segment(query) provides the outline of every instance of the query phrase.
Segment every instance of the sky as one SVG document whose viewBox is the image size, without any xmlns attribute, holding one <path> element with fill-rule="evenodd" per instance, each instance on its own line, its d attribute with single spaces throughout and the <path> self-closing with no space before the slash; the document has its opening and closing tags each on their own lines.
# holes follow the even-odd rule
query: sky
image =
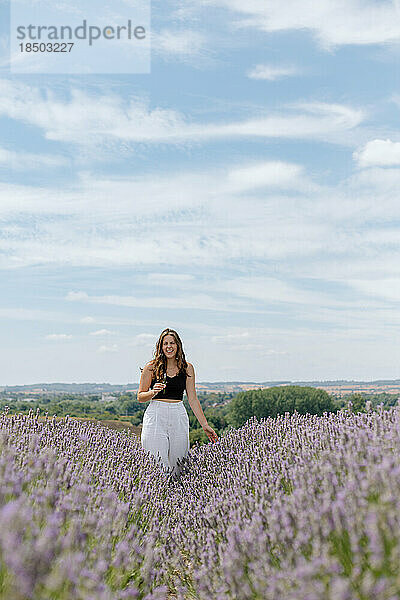
<svg viewBox="0 0 400 600">
<path fill-rule="evenodd" d="M 197 381 L 248 381 L 353 379 L 399 379 L 400 225 L 400 2 L 355 0 L 294 1 L 254 0 L 153 1 L 151 8 L 151 70 L 141 74 L 18 74 L 9 70 L 9 4 L 3 0 L 0 10 L 0 386 L 42 382 L 139 382 L 140 368 L 152 358 L 156 339 L 166 326 L 179 331 L 187 359 L 194 365 Z"/>
</svg>

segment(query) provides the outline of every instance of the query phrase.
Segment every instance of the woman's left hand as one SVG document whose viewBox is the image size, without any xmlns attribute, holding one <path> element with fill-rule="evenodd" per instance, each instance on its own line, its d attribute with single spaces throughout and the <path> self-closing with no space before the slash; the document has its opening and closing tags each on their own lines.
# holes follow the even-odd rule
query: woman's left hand
<svg viewBox="0 0 400 600">
<path fill-rule="evenodd" d="M 206 424 L 207 425 L 202 426 L 204 431 L 208 437 L 210 441 L 214 443 L 214 442 L 218 441 L 218 437 L 216 433 L 210 425 Z"/>
</svg>

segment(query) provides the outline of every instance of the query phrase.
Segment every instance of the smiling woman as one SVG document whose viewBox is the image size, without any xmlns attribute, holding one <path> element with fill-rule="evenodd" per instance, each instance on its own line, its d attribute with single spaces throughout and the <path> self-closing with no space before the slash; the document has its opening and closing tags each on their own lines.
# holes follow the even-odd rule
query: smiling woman
<svg viewBox="0 0 400 600">
<path fill-rule="evenodd" d="M 183 459 L 187 456 L 190 447 L 189 436 L 189 418 L 183 402 L 183 394 L 186 389 L 190 406 L 210 440 L 214 442 L 218 439 L 216 433 L 208 424 L 195 391 L 195 374 L 193 365 L 186 360 L 181 340 L 177 332 L 167 327 L 160 335 L 155 348 L 154 359 L 145 365 L 142 371 L 137 398 L 139 402 L 151 401 L 144 414 L 141 440 L 142 446 L 156 458 L 162 468 L 176 478 L 181 474 Z"/>
</svg>

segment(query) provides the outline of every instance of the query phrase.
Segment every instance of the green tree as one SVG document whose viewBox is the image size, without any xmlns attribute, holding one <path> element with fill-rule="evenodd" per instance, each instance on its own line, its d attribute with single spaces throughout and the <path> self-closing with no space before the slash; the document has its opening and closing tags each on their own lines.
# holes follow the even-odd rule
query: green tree
<svg viewBox="0 0 400 600">
<path fill-rule="evenodd" d="M 356 413 L 357 412 L 365 412 L 366 408 L 366 400 L 365 396 L 360 393 L 353 393 L 346 398 L 347 402 L 351 401 L 352 403 L 352 412 Z"/>
<path fill-rule="evenodd" d="M 191 447 L 195 442 L 197 442 L 201 445 L 202 445 L 208 442 L 209 440 L 208 436 L 207 436 L 202 428 L 197 428 L 199 429 L 194 429 L 190 431 L 189 435 L 190 443 Z"/>
<path fill-rule="evenodd" d="M 292 413 L 296 410 L 302 414 L 314 414 L 321 415 L 325 412 L 335 412 L 335 403 L 329 394 L 324 390 L 317 388 L 306 386 L 287 386 L 285 385 L 262 389 L 239 392 L 228 405 L 227 422 L 234 427 L 241 427 L 250 417 L 255 416 L 259 419 L 269 417 L 275 417 L 286 412 Z"/>
</svg>

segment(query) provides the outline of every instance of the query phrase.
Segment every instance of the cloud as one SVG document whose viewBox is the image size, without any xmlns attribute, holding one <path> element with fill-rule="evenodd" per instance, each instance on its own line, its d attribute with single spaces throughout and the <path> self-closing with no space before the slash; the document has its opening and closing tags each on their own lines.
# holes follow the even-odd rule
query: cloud
<svg viewBox="0 0 400 600">
<path fill-rule="evenodd" d="M 40 264 L 68 267 L 79 266 L 100 267 L 104 269 L 145 267 L 151 272 L 141 282 L 153 290 L 160 285 L 156 300 L 146 298 L 146 302 L 168 305 L 169 299 L 163 300 L 162 288 L 175 283 L 176 289 L 194 289 L 194 267 L 199 274 L 214 269 L 229 268 L 234 260 L 273 265 L 289 273 L 291 261 L 301 260 L 301 272 L 324 274 L 324 268 L 333 273 L 349 271 L 352 264 L 358 270 L 363 265 L 379 265 L 385 269 L 394 264 L 394 254 L 398 238 L 400 170 L 393 168 L 372 168 L 361 170 L 331 186 L 315 184 L 302 165 L 280 161 L 260 161 L 195 171 L 108 179 L 86 174 L 73 188 L 58 189 L 29 186 L 0 185 L 0 213 L 3 223 L 0 239 L 0 268 L 9 269 Z M 70 290 L 68 299 L 88 303 L 88 291 Z M 186 298 L 179 303 L 174 294 L 173 306 L 185 306 Z M 207 296 L 204 304 L 212 309 L 213 301 Z M 202 303 L 189 298 L 191 307 Z M 141 203 L 133 203 L 131 198 L 141 198 Z M 165 271 L 160 273 L 160 264 Z"/>
<path fill-rule="evenodd" d="M 169 29 L 164 29 L 159 31 L 152 30 L 151 41 L 151 48 L 153 53 L 167 57 L 177 57 L 182 59 L 190 57 L 198 58 L 204 53 L 206 46 L 206 39 L 204 35 L 198 31 L 187 29 L 179 29 L 175 30 Z"/>
<path fill-rule="evenodd" d="M 227 177 L 227 188 L 231 187 L 232 193 L 240 193 L 246 190 L 268 187 L 276 187 L 284 189 L 295 189 L 300 190 L 306 187 L 310 190 L 311 187 L 318 188 L 311 181 L 307 180 L 302 165 L 280 161 L 265 161 L 246 165 L 229 170 Z"/>
<path fill-rule="evenodd" d="M 100 329 L 100 330 L 89 332 L 89 335 L 97 336 L 110 335 L 116 333 L 107 329 Z"/>
<path fill-rule="evenodd" d="M 302 72 L 298 68 L 293 66 L 273 65 L 258 64 L 252 69 L 248 71 L 247 76 L 252 79 L 274 81 L 286 77 L 298 75 Z"/>
<path fill-rule="evenodd" d="M 93 303 L 167 310 L 173 308 L 220 311 L 253 313 L 267 313 L 293 319 L 292 328 L 297 329 L 301 322 L 312 322 L 316 325 L 321 324 L 335 324 L 339 327 L 349 327 L 349 321 L 354 328 L 367 324 L 371 314 L 377 322 L 384 324 L 393 319 L 393 315 L 382 313 L 382 299 L 395 300 L 400 292 L 398 280 L 383 281 L 381 287 L 378 281 L 359 280 L 348 278 L 345 273 L 330 274 L 329 266 L 325 273 L 322 268 L 319 275 L 300 276 L 296 271 L 291 277 L 283 271 L 280 277 L 264 276 L 254 274 L 250 276 L 238 275 L 213 280 L 180 292 L 179 297 L 170 295 L 167 302 L 162 298 L 155 298 L 150 304 L 146 298 L 125 297 L 119 296 L 89 296 L 88 301 Z M 250 350 L 248 344 L 256 343 L 256 347 L 265 351 L 267 347 L 264 340 L 253 341 L 254 332 L 240 330 L 226 334 L 210 335 L 211 342 L 218 344 L 237 344 Z M 157 336 L 150 334 L 139 334 L 128 345 L 139 346 L 153 346 Z M 360 305 L 364 311 L 360 313 Z"/>
<path fill-rule="evenodd" d="M 400 165 L 400 142 L 394 142 L 389 139 L 384 140 L 380 139 L 376 139 L 368 142 L 361 149 L 354 152 L 353 157 L 358 163 L 360 167 L 381 166 L 387 166 Z"/>
<path fill-rule="evenodd" d="M 274 217 L 275 229 L 266 234 L 263 222 L 266 210 L 274 212 L 279 205 L 294 202 L 278 197 L 284 187 L 292 193 L 305 192 L 313 197 L 321 189 L 309 179 L 301 166 L 277 161 L 265 161 L 192 172 L 170 173 L 122 178 L 113 177 L 108 179 L 85 174 L 78 185 L 57 189 L 32 186 L 0 185 L 0 215 L 9 231 L 0 238 L 0 268 L 16 268 L 24 265 L 47 264 L 112 267 L 144 264 L 158 268 L 160 264 L 175 264 L 174 272 L 170 274 L 149 273 L 147 280 L 164 286 L 174 280 L 180 285 L 193 279 L 193 273 L 182 270 L 182 265 L 213 264 L 217 261 L 239 257 L 264 255 L 267 239 L 271 255 L 292 251 L 292 236 L 299 238 L 298 221 L 292 224 L 292 217 L 283 221 L 278 214 Z M 85 292 L 71 291 L 68 298 L 85 301 Z M 234 237 L 226 231 L 226 210 L 230 215 L 230 230 L 235 232 Z M 31 219 L 35 219 L 35 231 L 28 224 Z M 316 234 L 308 230 L 310 243 Z M 141 203 L 132 203 L 132 197 L 141 199 Z M 243 200 L 249 210 L 243 215 Z M 253 231 L 250 240 L 248 233 L 249 227 Z M 273 189 L 275 197 L 266 191 Z M 251 197 L 242 196 L 251 191 Z M 115 199 L 110 206 L 110 197 Z"/>
<path fill-rule="evenodd" d="M 221 335 L 212 336 L 210 341 L 214 344 L 220 345 L 224 347 L 224 351 L 233 351 L 237 356 L 237 353 L 244 352 L 248 353 L 250 352 L 255 353 L 259 356 L 281 355 L 288 354 L 287 351 L 268 348 L 264 337 L 264 333 L 257 330 L 248 330 L 240 332 L 232 333 Z"/>
<path fill-rule="evenodd" d="M 183 294 L 183 293 L 170 294 L 157 297 L 156 295 L 146 296 L 142 294 L 137 296 L 131 296 L 111 295 L 99 296 L 89 295 L 84 292 L 80 293 L 68 293 L 66 299 L 74 301 L 85 299 L 88 303 L 121 306 L 135 308 L 141 307 L 146 308 L 193 310 L 212 310 L 225 312 L 230 311 L 246 312 L 246 308 L 240 300 L 213 297 L 211 289 L 209 294 L 200 292 Z"/>
<path fill-rule="evenodd" d="M 128 345 L 132 346 L 143 347 L 153 347 L 155 343 L 158 338 L 158 335 L 149 333 L 140 333 L 142 334 L 138 334 L 132 338 Z"/>
<path fill-rule="evenodd" d="M 400 278 L 387 278 L 383 277 L 378 279 L 353 279 L 348 282 L 351 285 L 356 289 L 366 295 L 374 297 L 382 298 L 389 301 L 397 303 L 400 299 Z"/>
<path fill-rule="evenodd" d="M 65 322 L 68 318 L 68 314 L 55 312 L 48 310 L 43 310 L 27 308 L 10 308 L 0 307 L 0 318 L 9 320 L 44 321 L 61 321 Z"/>
<path fill-rule="evenodd" d="M 151 320 L 171 310 L 183 315 L 196 310 L 208 320 L 208 314 L 270 314 L 272 322 L 284 318 L 295 331 L 304 321 L 318 328 L 336 327 L 343 332 L 347 327 L 359 340 L 369 335 L 358 331 L 376 321 L 383 333 L 398 319 L 389 309 L 396 292 L 384 285 L 385 293 L 374 294 L 372 285 L 363 288 L 352 280 L 375 281 L 400 277 L 400 240 L 398 191 L 400 184 L 400 169 L 375 167 L 361 170 L 329 186 L 316 186 L 302 165 L 280 161 L 245 162 L 213 169 L 125 178 L 103 179 L 86 174 L 78 188 L 59 190 L 55 203 L 54 190 L 27 186 L 9 187 L 1 203 L 2 218 L 8 220 L 8 230 L 0 242 L 0 264 L 8 268 L 40 263 L 68 268 L 75 266 L 97 266 L 112 277 L 113 269 L 136 268 L 142 275 L 133 282 L 135 292 L 101 295 L 79 283 L 66 294 L 65 301 L 76 302 L 67 318 L 76 323 L 76 306 L 84 315 L 91 312 L 88 307 L 98 305 L 106 315 L 111 307 L 127 307 L 121 313 L 133 316 L 124 320 L 140 329 L 156 327 Z M 123 320 L 96 316 L 96 321 L 109 330 L 120 329 Z M 133 338 L 131 346 L 154 347 L 154 338 Z M 249 340 L 245 344 L 258 343 L 263 348 L 288 351 L 275 343 Z M 141 197 L 141 203 L 132 203 L 132 197 Z M 221 332 L 209 331 L 210 337 Z"/>
<path fill-rule="evenodd" d="M 382 216 L 377 220 L 385 219 L 385 215 L 390 211 L 393 217 L 393 210 L 397 215 L 396 205 L 398 204 L 396 196 L 400 185 L 400 169 L 388 167 L 375 167 L 371 166 L 353 174 L 348 180 L 347 184 L 348 186 L 349 194 L 356 190 L 363 195 L 364 203 L 366 197 L 371 197 L 371 193 L 379 193 L 381 202 L 385 204 L 384 208 L 375 203 L 365 207 L 370 215 L 377 217 Z M 357 199 L 355 199 L 354 206 L 358 205 Z"/>
<path fill-rule="evenodd" d="M 45 336 L 47 338 L 45 339 L 54 340 L 65 340 L 72 339 L 73 336 L 69 334 L 65 334 L 61 333 L 63 334 L 49 334 Z"/>
<path fill-rule="evenodd" d="M 0 167 L 3 166 L 9 169 L 21 170 L 30 169 L 36 169 L 41 167 L 52 168 L 64 166 L 69 163 L 69 160 L 61 156 L 54 156 L 12 151 L 4 148 L 0 148 Z"/>
<path fill-rule="evenodd" d="M 357 127 L 364 119 L 364 111 L 346 105 L 318 102 L 307 102 L 293 103 L 282 110 L 266 110 L 264 115 L 234 121 L 208 122 L 191 122 L 177 111 L 160 108 L 150 109 L 143 99 L 133 98 L 126 102 L 116 95 L 109 93 L 94 96 L 77 88 L 71 89 L 69 98 L 60 98 L 51 90 L 47 89 L 45 93 L 38 87 L 15 81 L 3 79 L 0 83 L 0 115 L 38 127 L 42 130 L 47 140 L 69 142 L 81 146 L 96 146 L 114 141 L 136 143 L 152 143 L 175 144 L 187 141 L 200 142 L 210 140 L 242 138 L 274 138 L 317 139 L 339 143 L 344 133 Z"/>
<path fill-rule="evenodd" d="M 240 0 L 207 0 L 207 10 L 212 6 L 224 7 L 239 17 L 232 24 L 238 28 L 254 28 L 268 33 L 273 32 L 296 30 L 308 30 L 314 34 L 320 46 L 325 49 L 330 50 L 336 46 L 349 45 L 381 44 L 400 41 L 400 34 L 399 7 L 397 2 L 376 2 L 369 0 L 348 0 L 344 1 L 330 0 L 320 0 L 317 4 L 312 0 L 305 0 L 301 2 L 294 0 L 287 0 L 284 4 L 278 0 L 256 0 L 252 2 L 244 3 Z"/>
<path fill-rule="evenodd" d="M 339 104 L 318 102 L 297 102 L 285 106 L 286 110 L 269 111 L 268 115 L 235 122 L 219 124 L 206 124 L 200 127 L 193 125 L 187 127 L 187 133 L 195 139 L 230 138 L 242 137 L 294 139 L 316 139 L 330 141 L 334 143 L 340 143 L 340 135 L 344 132 L 355 128 L 363 121 L 365 114 L 363 110 Z"/>
<path fill-rule="evenodd" d="M 87 317 L 83 317 L 80 319 L 80 323 L 89 324 L 91 324 L 95 322 L 95 320 L 94 318 L 90 316 L 85 316 Z"/>
<path fill-rule="evenodd" d="M 67 300 L 76 301 L 85 301 L 88 299 L 88 295 L 86 292 L 78 291 L 80 292 L 69 291 L 66 298 Z"/>
<path fill-rule="evenodd" d="M 0 114 L 37 127 L 43 130 L 46 139 L 81 144 L 96 143 L 108 137 L 146 141 L 168 137 L 173 128 L 179 128 L 180 118 L 176 112 L 163 109 L 149 110 L 144 102 L 139 99 L 133 99 L 124 104 L 120 97 L 111 93 L 92 95 L 76 88 L 71 89 L 69 99 L 61 98 L 50 88 L 43 89 L 20 82 L 4 79 L 0 83 Z M 127 127 L 131 134 L 125 135 L 123 131 Z"/>
<path fill-rule="evenodd" d="M 315 290 L 305 290 L 300 286 L 276 277 L 262 276 L 252 275 L 254 276 L 237 276 L 232 279 L 226 279 L 214 284 L 217 290 L 223 292 L 246 298 L 267 304 L 276 303 L 282 303 L 312 305 L 348 306 L 348 301 L 342 301 L 328 293 L 324 292 L 319 289 Z"/>
<path fill-rule="evenodd" d="M 97 350 L 98 353 L 111 353 L 118 352 L 118 346 L 117 344 L 114 344 L 110 345 L 101 345 Z"/>
<path fill-rule="evenodd" d="M 193 275 L 186 273 L 165 273 L 151 272 L 146 274 L 146 279 L 152 282 L 156 282 L 162 284 L 170 284 L 173 282 L 177 282 L 179 283 L 187 281 L 191 281 L 195 278 Z"/>
<path fill-rule="evenodd" d="M 211 342 L 214 343 L 229 343 L 232 341 L 237 341 L 235 340 L 241 341 L 244 337 L 246 340 L 249 336 L 249 332 L 248 331 L 244 331 L 244 332 L 237 333 L 233 333 L 216 336 L 212 336 L 211 338 Z"/>
</svg>

